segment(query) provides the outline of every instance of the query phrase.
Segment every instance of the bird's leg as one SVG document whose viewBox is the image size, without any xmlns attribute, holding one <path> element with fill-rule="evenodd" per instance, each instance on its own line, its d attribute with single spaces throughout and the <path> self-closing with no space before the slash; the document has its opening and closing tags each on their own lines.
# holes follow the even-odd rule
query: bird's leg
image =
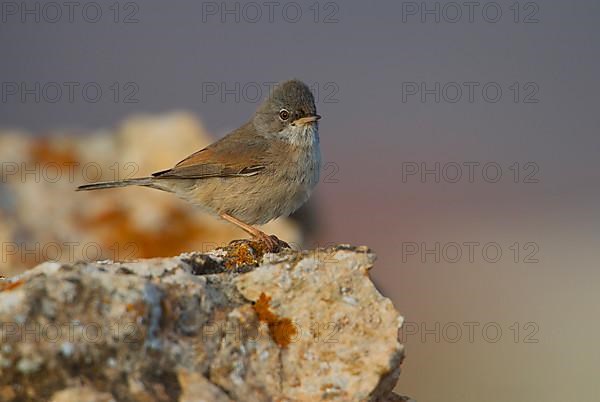
<svg viewBox="0 0 600 402">
<path fill-rule="evenodd" d="M 274 235 L 269 235 L 252 226 L 247 224 L 240 220 L 226 213 L 221 213 L 220 216 L 227 221 L 237 226 L 243 230 L 261 243 L 265 244 L 269 252 L 278 252 L 282 247 L 286 247 L 290 248 L 288 244 L 280 240 Z"/>
</svg>

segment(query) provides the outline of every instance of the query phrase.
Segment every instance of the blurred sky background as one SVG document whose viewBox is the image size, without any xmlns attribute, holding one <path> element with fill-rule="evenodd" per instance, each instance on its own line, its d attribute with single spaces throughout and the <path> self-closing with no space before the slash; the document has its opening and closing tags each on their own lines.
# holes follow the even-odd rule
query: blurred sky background
<svg viewBox="0 0 600 402">
<path fill-rule="evenodd" d="M 41 134 L 60 128 L 83 130 L 112 127 L 131 114 L 188 110 L 199 116 L 216 139 L 249 119 L 272 82 L 297 77 L 316 87 L 323 158 L 326 168 L 312 201 L 319 216 L 318 244 L 347 243 L 369 245 L 380 257 L 372 273 L 382 292 L 391 298 L 408 323 L 402 336 L 408 350 L 397 390 L 420 401 L 471 402 L 597 401 L 600 390 L 598 379 L 600 314 L 600 208 L 600 111 L 600 1 L 477 2 L 472 18 L 463 2 L 341 1 L 278 2 L 271 19 L 265 2 L 252 3 L 149 0 L 113 3 L 94 3 L 83 18 L 83 0 L 70 23 L 67 8 L 55 23 L 56 13 L 42 2 L 24 1 L 29 8 L 39 7 L 40 23 L 31 15 L 21 16 L 22 2 L 3 2 L 0 26 L 1 127 L 23 128 Z M 15 84 L 36 84 L 79 82 L 71 103 L 65 92 L 55 104 L 42 97 L 39 102 L 11 94 Z M 88 82 L 104 90 L 97 103 L 84 99 L 80 89 Z M 439 162 L 439 183 L 432 173 L 420 178 L 421 168 L 434 169 Z M 475 162 L 473 180 L 469 180 L 467 163 Z M 421 99 L 420 83 L 433 92 Z M 439 9 L 439 20 L 422 11 Z M 454 184 L 457 165 L 462 167 L 462 177 Z M 472 259 L 468 254 L 470 241 L 476 243 Z M 466 85 L 474 85 L 471 102 Z M 437 245 L 439 252 L 421 254 Z M 93 24 L 97 8 L 103 13 Z M 494 262 L 496 249 L 503 254 Z"/>
</svg>

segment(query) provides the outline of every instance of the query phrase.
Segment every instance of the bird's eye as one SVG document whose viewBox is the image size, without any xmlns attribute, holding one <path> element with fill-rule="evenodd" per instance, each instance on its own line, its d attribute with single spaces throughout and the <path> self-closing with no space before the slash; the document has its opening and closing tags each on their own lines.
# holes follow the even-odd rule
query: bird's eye
<svg viewBox="0 0 600 402">
<path fill-rule="evenodd" d="M 285 109 L 281 109 L 279 113 L 279 118 L 280 116 L 281 120 L 288 120 L 288 119 L 290 115 L 289 111 Z"/>
</svg>

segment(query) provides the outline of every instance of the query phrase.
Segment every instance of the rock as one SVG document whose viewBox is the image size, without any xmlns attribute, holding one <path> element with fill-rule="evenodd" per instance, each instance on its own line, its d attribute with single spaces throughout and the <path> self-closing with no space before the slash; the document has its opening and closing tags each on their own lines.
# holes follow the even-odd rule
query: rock
<svg viewBox="0 0 600 402">
<path fill-rule="evenodd" d="M 392 390 L 400 373 L 403 350 L 397 335 L 403 320 L 389 300 L 380 294 L 368 277 L 375 257 L 368 249 L 345 246 L 309 251 L 285 250 L 277 254 L 265 254 L 258 243 L 239 241 L 206 253 L 190 253 L 171 258 L 161 258 L 124 262 L 44 263 L 18 276 L 0 281 L 0 395 L 8 401 L 228 401 L 403 401 Z"/>
<path fill-rule="evenodd" d="M 175 112 L 156 116 L 141 115 L 129 117 L 113 131 L 104 130 L 87 133 L 58 132 L 45 136 L 36 136 L 18 131 L 0 130 L 0 275 L 11 276 L 48 260 L 69 263 L 81 260 L 150 258 L 176 255 L 187 250 L 210 250 L 244 234 L 232 225 L 201 212 L 196 208 L 171 194 L 145 188 L 114 189 L 92 192 L 74 192 L 78 185 L 92 182 L 144 176 L 172 166 L 195 150 L 201 149 L 212 141 L 198 120 L 190 114 Z M 297 245 L 302 241 L 298 225 L 286 218 L 267 224 L 264 230 Z"/>
</svg>

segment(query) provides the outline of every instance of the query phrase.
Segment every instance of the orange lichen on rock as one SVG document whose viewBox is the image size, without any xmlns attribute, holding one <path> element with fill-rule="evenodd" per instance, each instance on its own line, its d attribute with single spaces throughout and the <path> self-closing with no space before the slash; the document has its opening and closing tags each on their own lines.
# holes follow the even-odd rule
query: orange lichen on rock
<svg viewBox="0 0 600 402">
<path fill-rule="evenodd" d="M 0 283 L 0 292 L 5 291 L 9 291 L 14 289 L 22 285 L 24 282 L 23 280 L 19 280 L 14 282 Z"/>
<path fill-rule="evenodd" d="M 111 209 L 92 217 L 77 216 L 76 220 L 82 229 L 96 233 L 101 240 L 102 250 L 110 250 L 115 252 L 110 258 L 116 260 L 128 260 L 139 258 L 165 257 L 187 251 L 192 244 L 206 237 L 206 230 L 191 219 L 188 213 L 181 208 L 172 208 L 166 211 L 167 215 L 165 221 L 170 224 L 153 230 L 148 230 L 137 225 L 132 212 L 123 206 L 115 205 Z"/>
<path fill-rule="evenodd" d="M 74 166 L 79 162 L 75 151 L 72 146 L 61 149 L 53 145 L 49 138 L 40 138 L 39 140 L 32 143 L 29 150 L 32 160 L 37 163 L 54 163 L 61 166 L 68 166 L 69 165 Z"/>
<path fill-rule="evenodd" d="M 279 317 L 270 310 L 270 305 L 269 305 L 271 298 L 262 292 L 253 307 L 258 317 L 259 321 L 267 323 L 269 329 L 269 333 L 274 342 L 280 347 L 286 348 L 291 342 L 292 337 L 296 335 L 297 331 L 292 321 L 288 318 L 283 318 Z"/>
<path fill-rule="evenodd" d="M 224 264 L 227 269 L 232 269 L 244 266 L 258 266 L 259 261 L 264 253 L 264 246 L 257 242 L 237 242 L 231 246 L 233 247 L 228 248 L 227 257 Z"/>
<path fill-rule="evenodd" d="M 147 312 L 147 306 L 142 302 L 137 302 L 135 303 L 131 303 L 126 305 L 126 311 L 131 313 L 132 311 L 136 317 L 140 317 L 145 315 Z"/>
</svg>

